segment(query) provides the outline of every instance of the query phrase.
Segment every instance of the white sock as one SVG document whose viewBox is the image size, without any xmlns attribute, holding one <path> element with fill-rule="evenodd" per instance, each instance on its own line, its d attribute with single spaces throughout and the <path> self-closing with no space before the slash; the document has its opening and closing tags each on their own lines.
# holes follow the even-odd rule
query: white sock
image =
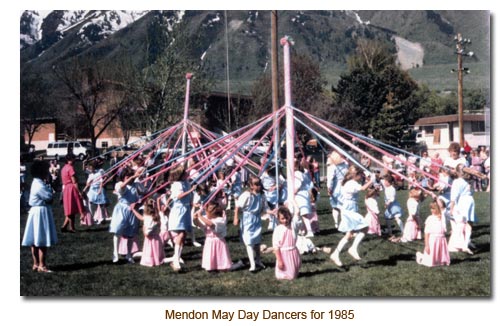
<svg viewBox="0 0 500 326">
<path fill-rule="evenodd" d="M 360 232 L 355 236 L 353 243 L 351 247 L 357 254 L 358 251 L 358 247 L 363 238 L 364 238 L 365 234 L 366 233 Z"/>
<path fill-rule="evenodd" d="M 183 247 L 183 246 L 179 244 L 175 244 L 174 247 L 174 249 L 173 262 L 175 266 L 180 266 L 180 259 Z"/>
<path fill-rule="evenodd" d="M 339 221 L 339 213 L 336 209 L 332 209 L 332 215 L 335 225 L 336 229 L 338 227 Z"/>
<path fill-rule="evenodd" d="M 114 257 L 118 257 L 118 253 L 119 239 L 120 237 L 116 235 L 113 235 L 113 255 Z"/>
<path fill-rule="evenodd" d="M 404 226 L 402 220 L 401 221 L 400 216 L 395 216 L 396 221 L 398 226 L 399 227 L 401 232 L 405 231 L 404 230 Z"/>
<path fill-rule="evenodd" d="M 334 253 L 337 252 L 337 254 L 340 254 L 343 248 L 348 242 L 348 241 L 347 237 L 344 236 L 340 241 L 335 250 Z"/>
<path fill-rule="evenodd" d="M 247 254 L 249 259 L 250 265 L 250 270 L 255 270 L 256 267 L 255 262 L 255 254 L 253 246 L 249 245 L 246 246 Z"/>
<path fill-rule="evenodd" d="M 466 223 L 464 232 L 465 234 L 465 243 L 466 243 L 465 247 L 467 247 L 464 249 L 468 249 L 468 247 L 470 243 L 471 239 L 470 241 L 472 229 L 473 228 L 469 225 L 471 224 Z"/>
<path fill-rule="evenodd" d="M 311 222 L 309 218 L 308 220 L 308 218 L 304 216 L 303 218 L 304 224 L 306 228 L 307 234 L 311 234 L 313 233 L 311 225 Z"/>
</svg>

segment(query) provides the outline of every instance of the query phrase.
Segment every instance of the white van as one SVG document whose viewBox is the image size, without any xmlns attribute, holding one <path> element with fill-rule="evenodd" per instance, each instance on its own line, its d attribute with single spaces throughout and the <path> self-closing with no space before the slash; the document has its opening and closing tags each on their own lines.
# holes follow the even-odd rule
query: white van
<svg viewBox="0 0 500 326">
<path fill-rule="evenodd" d="M 52 158 L 52 157 L 58 160 L 65 157 L 68 153 L 68 149 L 72 149 L 73 154 L 80 160 L 84 160 L 87 156 L 91 149 L 91 143 L 87 141 L 58 141 L 54 142 L 49 142 L 47 149 L 47 157 Z"/>
</svg>

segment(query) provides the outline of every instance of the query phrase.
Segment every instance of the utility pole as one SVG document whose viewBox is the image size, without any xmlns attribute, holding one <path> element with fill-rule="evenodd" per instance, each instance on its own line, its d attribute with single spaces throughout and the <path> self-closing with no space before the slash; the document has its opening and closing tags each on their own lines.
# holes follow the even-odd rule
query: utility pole
<svg viewBox="0 0 500 326">
<path fill-rule="evenodd" d="M 458 72 L 458 111 L 459 133 L 459 142 L 461 147 L 464 147 L 464 143 L 463 118 L 463 75 L 464 71 L 467 75 L 470 71 L 469 68 L 463 68 L 463 55 L 471 57 L 475 54 L 472 52 L 466 52 L 465 49 L 466 45 L 471 43 L 471 39 L 462 38 L 462 36 L 459 32 L 454 38 L 456 45 L 456 49 L 455 54 L 457 54 L 458 64 L 458 70 L 452 69 L 451 73 L 452 72 Z"/>
</svg>

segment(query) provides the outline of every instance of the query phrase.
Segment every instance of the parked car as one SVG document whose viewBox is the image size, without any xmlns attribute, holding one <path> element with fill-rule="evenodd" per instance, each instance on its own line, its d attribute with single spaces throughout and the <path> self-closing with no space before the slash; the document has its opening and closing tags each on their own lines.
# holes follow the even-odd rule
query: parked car
<svg viewBox="0 0 500 326">
<path fill-rule="evenodd" d="M 259 144 L 259 140 L 251 140 L 246 144 L 242 147 L 242 149 L 245 154 L 251 151 L 253 149 L 252 148 L 256 147 L 254 151 L 253 152 L 254 155 L 261 155 L 265 154 L 269 150 L 270 142 L 269 140 L 265 139 Z"/>
<path fill-rule="evenodd" d="M 91 150 L 91 143 L 87 141 L 57 141 L 53 142 L 49 142 L 46 152 L 48 158 L 54 158 L 57 160 L 64 157 L 71 151 L 78 159 L 83 160 L 87 157 Z"/>
</svg>

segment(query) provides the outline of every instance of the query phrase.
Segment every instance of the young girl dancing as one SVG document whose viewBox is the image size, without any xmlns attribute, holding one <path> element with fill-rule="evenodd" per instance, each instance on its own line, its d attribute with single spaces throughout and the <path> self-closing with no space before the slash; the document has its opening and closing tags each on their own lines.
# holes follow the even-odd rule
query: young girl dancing
<svg viewBox="0 0 500 326">
<path fill-rule="evenodd" d="M 472 223 L 476 222 L 475 209 L 475 202 L 472 193 L 471 185 L 464 179 L 465 175 L 462 164 L 458 164 L 454 173 L 456 177 L 452 183 L 450 197 L 450 213 L 451 233 L 448 245 L 450 252 L 462 251 L 472 255 L 473 253 L 469 248 L 471 245 L 470 240 L 472 229 Z"/>
<path fill-rule="evenodd" d="M 180 260 L 187 233 L 192 231 L 191 208 L 191 194 L 196 188 L 196 186 L 191 187 L 187 180 L 188 176 L 182 165 L 169 172 L 169 180 L 171 183 L 171 193 L 170 198 L 172 202 L 168 222 L 168 229 L 174 237 L 174 254 L 173 254 L 171 266 L 174 271 L 180 271 L 181 269 Z"/>
<path fill-rule="evenodd" d="M 236 204 L 233 223 L 237 227 L 239 224 L 240 232 L 240 236 L 246 248 L 250 264 L 249 272 L 253 272 L 257 271 L 257 267 L 264 269 L 265 265 L 261 261 L 260 253 L 261 233 L 262 226 L 261 215 L 266 212 L 268 205 L 262 193 L 262 186 L 259 178 L 254 176 L 250 177 L 250 191 L 243 192 L 239 198 Z M 244 211 L 240 222 L 239 215 L 240 211 Z"/>
<path fill-rule="evenodd" d="M 378 217 L 379 212 L 380 213 L 377 201 L 377 198 L 379 194 L 379 188 L 371 187 L 366 191 L 365 200 L 365 205 L 367 209 L 367 214 L 366 212 L 365 218 L 369 226 L 367 234 L 373 234 L 381 236 L 381 229 Z"/>
<path fill-rule="evenodd" d="M 124 167 L 118 176 L 119 182 L 116 183 L 115 188 L 115 192 L 119 198 L 114 208 L 110 225 L 109 232 L 113 233 L 113 262 L 116 263 L 119 259 L 119 255 L 118 251 L 119 247 L 119 241 L 122 236 L 127 239 L 127 253 L 126 258 L 129 263 L 134 263 L 132 253 L 133 237 L 137 234 L 139 226 L 139 222 L 130 208 L 129 205 L 138 201 L 140 197 L 141 188 L 140 184 L 134 182 L 140 172 L 138 171 L 134 174 L 130 168 Z"/>
<path fill-rule="evenodd" d="M 278 209 L 278 219 L 279 225 L 274 229 L 273 236 L 273 246 L 276 259 L 275 275 L 277 279 L 284 279 L 291 280 L 297 278 L 301 264 L 301 259 L 299 251 L 296 246 L 297 236 L 292 227 L 292 215 L 287 207 L 283 206 Z"/>
<path fill-rule="evenodd" d="M 401 232 L 403 232 L 403 223 L 401 219 L 403 212 L 401 207 L 399 203 L 396 199 L 396 190 L 394 186 L 394 177 L 390 174 L 386 174 L 383 179 L 382 185 L 384 186 L 385 204 L 386 209 L 384 214 L 386 222 L 387 232 L 388 237 L 389 235 L 389 240 L 393 240 L 395 237 L 392 232 L 392 220 L 395 219 Z"/>
<path fill-rule="evenodd" d="M 443 218 L 437 201 L 430 204 L 431 215 L 425 220 L 425 245 L 424 252 L 417 252 L 416 257 L 417 263 L 430 267 L 435 266 L 450 265 L 450 258 L 443 225 L 441 219 Z"/>
<path fill-rule="evenodd" d="M 407 201 L 408 217 L 405 224 L 403 232 L 401 238 L 397 238 L 393 241 L 409 242 L 422 239 L 421 229 L 420 210 L 420 204 L 424 198 L 422 192 L 422 190 L 414 188 L 409 191 L 409 197 Z"/>
<path fill-rule="evenodd" d="M 226 243 L 225 238 L 227 232 L 226 219 L 223 215 L 223 211 L 216 201 L 214 201 L 207 204 L 204 217 L 200 208 L 194 215 L 194 224 L 202 228 L 206 235 L 202 257 L 202 268 L 208 271 L 226 271 L 231 269 L 233 264 L 232 263 L 228 247 Z"/>
<path fill-rule="evenodd" d="M 139 264 L 151 267 L 161 265 L 164 259 L 163 242 L 160 236 L 160 219 L 154 199 L 149 198 L 144 205 L 144 215 L 140 214 L 135 208 L 135 203 L 131 204 L 130 207 L 132 211 L 139 220 L 143 221 L 143 229 L 144 239 L 141 259 Z"/>
<path fill-rule="evenodd" d="M 367 232 L 369 226 L 365 219 L 358 212 L 358 204 L 357 204 L 359 192 L 368 189 L 373 182 L 374 178 L 372 177 L 362 186 L 360 183 L 364 176 L 362 170 L 357 168 L 352 172 L 350 172 L 343 181 L 341 190 L 342 192 L 341 199 L 342 197 L 341 218 L 338 230 L 345 233 L 344 237 L 340 241 L 335 250 L 330 257 L 337 266 L 343 266 L 339 256 L 339 255 L 344 247 L 353 236 L 354 238 L 353 243 L 348 252 L 356 261 L 361 259 L 358 253 L 357 248 Z"/>
<path fill-rule="evenodd" d="M 88 168 L 89 174 L 86 185 L 83 191 L 84 193 L 88 188 L 87 196 L 89 204 L 88 207 L 91 214 L 93 214 L 96 224 L 100 224 L 107 216 L 107 211 L 105 206 L 108 202 L 106 192 L 103 188 L 104 181 L 103 176 L 104 172 L 97 161 L 93 161 L 88 164 Z M 92 208 L 92 204 L 97 206 L 94 214 Z"/>
<path fill-rule="evenodd" d="M 29 205 L 31 206 L 26 224 L 22 241 L 22 246 L 30 246 L 32 255 L 33 263 L 32 270 L 36 272 L 52 272 L 46 267 L 47 248 L 56 244 L 58 240 L 52 210 L 50 205 L 53 198 L 53 192 L 47 179 L 49 166 L 47 162 L 36 160 L 31 167 L 31 173 L 33 177 L 29 198 Z"/>
</svg>

